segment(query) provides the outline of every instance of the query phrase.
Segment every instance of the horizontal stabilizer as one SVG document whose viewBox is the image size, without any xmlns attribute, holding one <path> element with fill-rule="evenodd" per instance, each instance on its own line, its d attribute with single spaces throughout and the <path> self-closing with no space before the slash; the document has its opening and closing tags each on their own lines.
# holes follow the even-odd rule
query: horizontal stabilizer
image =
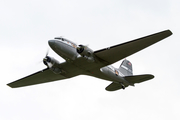
<svg viewBox="0 0 180 120">
<path fill-rule="evenodd" d="M 105 88 L 107 91 L 114 91 L 118 90 L 122 88 L 121 84 L 112 82 L 110 85 Z"/>
<path fill-rule="evenodd" d="M 149 74 L 145 74 L 147 75 L 140 75 L 130 76 L 122 77 L 127 81 L 128 81 L 130 85 L 134 85 L 136 83 L 140 83 L 154 78 L 154 76 Z M 109 86 L 106 87 L 106 90 L 109 91 L 114 91 L 118 90 L 122 88 L 122 85 L 119 83 L 112 82 Z"/>
<path fill-rule="evenodd" d="M 140 83 L 154 78 L 154 76 L 149 74 L 145 74 L 147 75 L 140 75 L 130 76 L 122 77 L 129 82 L 131 84 Z"/>
</svg>

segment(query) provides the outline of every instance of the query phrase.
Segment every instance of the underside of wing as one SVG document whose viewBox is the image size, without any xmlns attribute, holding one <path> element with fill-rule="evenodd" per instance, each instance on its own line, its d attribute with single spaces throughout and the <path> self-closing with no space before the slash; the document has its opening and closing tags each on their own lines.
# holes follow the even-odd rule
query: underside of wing
<svg viewBox="0 0 180 120">
<path fill-rule="evenodd" d="M 66 77 L 63 76 L 58 74 L 54 74 L 50 69 L 45 69 L 41 71 L 40 71 L 28 76 L 13 82 L 12 82 L 8 84 L 7 85 L 13 88 L 21 87 L 26 86 L 38 84 L 42 83 L 51 82 L 53 81 L 65 79 Z"/>
<path fill-rule="evenodd" d="M 169 30 L 165 30 L 167 31 L 164 31 L 154 34 L 141 38 L 131 41 L 121 44 L 117 45 L 104 49 L 96 51 L 94 53 L 96 56 L 107 62 L 107 66 L 109 64 L 111 64 L 129 56 L 149 46 L 167 37 L 171 35 L 173 33 Z"/>
</svg>

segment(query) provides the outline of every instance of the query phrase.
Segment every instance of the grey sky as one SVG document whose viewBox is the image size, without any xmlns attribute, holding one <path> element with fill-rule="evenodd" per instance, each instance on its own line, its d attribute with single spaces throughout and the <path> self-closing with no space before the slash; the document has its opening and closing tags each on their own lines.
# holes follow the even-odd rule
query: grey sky
<svg viewBox="0 0 180 120">
<path fill-rule="evenodd" d="M 107 120 L 111 119 L 116 120 L 122 119 L 129 120 L 167 120 L 171 119 L 175 120 L 179 120 L 180 103 L 179 72 L 180 65 L 179 48 L 180 44 L 179 40 L 180 20 L 179 14 L 180 10 L 179 6 L 180 2 L 176 0 L 151 0 L 147 1 L 139 0 L 134 1 L 132 0 L 93 0 L 89 1 L 77 0 L 52 0 L 50 1 L 36 0 L 25 1 L 21 0 L 0 0 L 0 44 L 1 61 L 0 102 L 0 119 L 3 120 L 58 120 Z M 39 63 L 45 55 L 49 47 L 47 43 L 49 39 L 52 39 L 57 36 L 62 36 L 79 44 L 83 44 L 87 45 L 94 50 L 100 49 L 158 32 L 169 29 L 174 33 L 170 37 L 146 49 L 127 58 L 133 65 L 134 74 L 150 73 L 155 75 L 154 79 L 144 83 L 138 84 L 134 87 L 129 87 L 125 90 L 121 90 L 114 92 L 106 92 L 105 88 L 110 82 L 87 76 L 80 76 L 66 80 L 45 84 L 15 89 L 9 88 L 6 84 L 25 76 L 45 68 L 44 63 Z M 60 61 L 64 60 L 58 56 L 50 49 L 49 55 L 54 57 Z M 119 67 L 121 60 L 113 65 Z"/>
</svg>

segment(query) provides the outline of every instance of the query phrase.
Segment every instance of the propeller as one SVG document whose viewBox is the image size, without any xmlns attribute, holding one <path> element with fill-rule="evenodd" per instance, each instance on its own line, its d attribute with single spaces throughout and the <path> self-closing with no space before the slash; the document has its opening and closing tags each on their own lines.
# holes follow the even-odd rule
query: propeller
<svg viewBox="0 0 180 120">
<path fill-rule="evenodd" d="M 49 48 L 46 53 L 46 56 L 44 57 L 48 56 L 49 52 Z"/>
<path fill-rule="evenodd" d="M 38 63 L 39 64 L 43 62 L 44 64 L 44 59 L 45 59 L 48 55 L 49 53 L 49 49 L 47 49 L 45 56 L 43 59 L 43 60 L 42 60 L 36 63 Z"/>
<path fill-rule="evenodd" d="M 43 59 L 43 63 L 46 65 L 48 65 L 49 62 L 51 62 L 51 58 L 48 56 L 47 56 Z"/>
<path fill-rule="evenodd" d="M 51 59 L 52 58 L 48 56 L 49 52 L 49 48 L 46 53 L 45 58 L 43 58 L 43 63 L 50 68 L 52 67 Z"/>
</svg>

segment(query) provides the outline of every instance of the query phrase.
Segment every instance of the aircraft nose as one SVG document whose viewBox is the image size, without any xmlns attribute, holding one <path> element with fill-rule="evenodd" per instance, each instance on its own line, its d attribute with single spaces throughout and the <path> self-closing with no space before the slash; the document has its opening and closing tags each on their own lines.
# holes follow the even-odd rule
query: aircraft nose
<svg viewBox="0 0 180 120">
<path fill-rule="evenodd" d="M 55 44 L 55 40 L 49 40 L 48 43 L 51 48 L 53 48 Z"/>
</svg>

